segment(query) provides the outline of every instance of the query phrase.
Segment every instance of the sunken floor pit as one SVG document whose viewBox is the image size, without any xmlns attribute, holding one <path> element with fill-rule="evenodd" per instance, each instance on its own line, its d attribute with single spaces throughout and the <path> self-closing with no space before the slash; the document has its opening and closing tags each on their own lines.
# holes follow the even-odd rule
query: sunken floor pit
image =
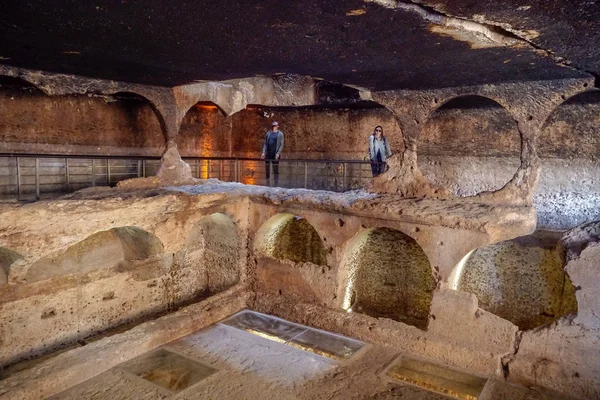
<svg viewBox="0 0 600 400">
<path fill-rule="evenodd" d="M 523 399 L 558 397 L 593 398 L 598 394 L 598 312 L 590 266 L 598 260 L 598 247 L 589 241 L 591 228 L 574 230 L 562 236 L 527 236 L 534 226 L 534 209 L 527 206 L 500 206 L 451 200 L 403 199 L 361 191 L 342 193 L 260 187 L 212 180 L 191 186 L 144 189 L 90 188 L 57 199 L 26 204 L 3 204 L 0 228 L 3 237 L 1 303 L 1 362 L 5 367 L 0 384 L 0 398 L 106 399 L 121 398 L 306 398 L 396 398 L 443 399 L 445 395 L 466 399 L 501 398 L 504 392 Z M 528 272 L 518 280 L 513 269 L 525 262 Z"/>
</svg>

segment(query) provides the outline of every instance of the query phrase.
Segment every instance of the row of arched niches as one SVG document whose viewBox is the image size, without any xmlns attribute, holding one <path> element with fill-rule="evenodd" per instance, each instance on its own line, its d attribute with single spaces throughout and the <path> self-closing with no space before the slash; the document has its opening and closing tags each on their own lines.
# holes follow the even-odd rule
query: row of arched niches
<svg viewBox="0 0 600 400">
<path fill-rule="evenodd" d="M 472 293 L 479 299 L 479 307 L 512 322 L 522 330 L 531 329 L 550 323 L 561 317 L 577 311 L 575 289 L 564 269 L 565 255 L 559 244 L 557 235 L 539 235 L 528 236 L 485 246 L 472 251 L 455 267 L 450 284 L 452 289 Z M 392 319 L 427 330 L 432 297 L 437 285 L 435 272 L 421 246 L 408 234 L 391 228 L 381 227 L 361 230 L 343 245 L 342 255 L 338 259 L 337 272 L 334 268 L 338 296 L 337 306 L 347 311 Z M 278 214 L 264 223 L 257 233 L 255 240 L 255 250 L 258 254 L 281 260 L 291 260 L 299 268 L 311 264 L 324 266 L 327 262 L 327 248 L 321 236 L 307 220 L 291 214 Z"/>
</svg>

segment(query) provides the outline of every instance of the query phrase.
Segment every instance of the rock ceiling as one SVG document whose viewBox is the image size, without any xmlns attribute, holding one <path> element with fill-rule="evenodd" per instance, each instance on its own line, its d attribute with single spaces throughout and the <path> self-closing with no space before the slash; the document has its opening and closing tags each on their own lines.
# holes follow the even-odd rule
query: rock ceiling
<svg viewBox="0 0 600 400">
<path fill-rule="evenodd" d="M 143 2 L 129 0 L 85 2 L 76 0 L 44 1 L 5 0 L 0 15 L 0 63 L 19 67 L 162 86 L 173 86 L 202 81 L 284 73 L 302 74 L 376 90 L 446 87 L 513 81 L 559 79 L 600 73 L 600 1 L 589 0 L 532 2 L 530 6 L 519 0 L 428 0 L 411 3 L 392 0 L 315 0 L 293 1 L 272 0 L 186 1 L 147 0 Z"/>
</svg>

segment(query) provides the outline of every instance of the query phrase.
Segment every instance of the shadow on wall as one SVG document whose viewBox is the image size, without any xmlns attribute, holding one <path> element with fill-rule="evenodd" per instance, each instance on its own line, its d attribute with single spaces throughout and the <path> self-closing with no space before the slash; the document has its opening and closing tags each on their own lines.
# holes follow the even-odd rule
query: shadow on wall
<svg viewBox="0 0 600 400">
<path fill-rule="evenodd" d="M 30 283 L 75 273 L 84 273 L 114 267 L 120 270 L 127 269 L 127 265 L 137 260 L 145 260 L 161 254 L 163 250 L 163 244 L 156 236 L 139 228 L 131 226 L 126 226 L 98 232 L 75 244 L 62 253 L 52 257 L 46 257 L 32 264 L 26 275 L 26 281 Z"/>
<path fill-rule="evenodd" d="M 7 284 L 11 265 L 16 261 L 23 258 L 23 256 L 17 252 L 5 247 L 0 247 L 0 286 Z"/>
<path fill-rule="evenodd" d="M 479 307 L 512 322 L 522 330 L 532 329 L 552 322 L 563 316 L 577 311 L 577 304 L 574 287 L 564 268 L 565 262 L 564 253 L 558 246 L 558 238 L 546 236 L 540 233 L 537 234 L 478 248 L 463 259 L 457 268 L 463 271 L 455 271 L 453 285 L 454 289 L 475 294 L 479 301 Z"/>
<path fill-rule="evenodd" d="M 257 253 L 281 260 L 289 260 L 298 263 L 311 263 L 317 265 L 327 265 L 326 251 L 319 235 L 315 229 L 304 219 L 293 214 L 281 213 L 272 217 L 261 226 L 256 235 L 254 248 Z"/>
<path fill-rule="evenodd" d="M 359 312 L 376 317 L 384 317 L 409 324 L 423 329 L 427 327 L 432 297 L 436 284 L 428 258 L 417 242 L 412 238 L 401 232 L 387 228 L 377 228 L 360 232 L 348 242 L 340 268 L 340 289 L 343 300 L 342 309 L 354 312 Z"/>
<path fill-rule="evenodd" d="M 240 281 L 240 239 L 237 227 L 230 217 L 221 213 L 214 213 L 199 220 L 187 236 L 185 243 L 185 248 L 180 255 L 181 259 L 179 263 L 182 267 L 182 276 L 179 280 L 181 284 L 189 286 L 189 290 L 182 292 L 203 292 L 207 294 L 214 294 L 232 287 Z"/>
</svg>

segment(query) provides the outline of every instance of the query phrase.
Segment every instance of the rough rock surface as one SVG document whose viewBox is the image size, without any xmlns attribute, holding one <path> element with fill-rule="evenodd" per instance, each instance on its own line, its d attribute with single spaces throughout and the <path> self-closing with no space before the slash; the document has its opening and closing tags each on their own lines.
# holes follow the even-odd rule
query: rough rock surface
<svg viewBox="0 0 600 400">
<path fill-rule="evenodd" d="M 556 247 L 547 248 L 534 240 L 528 243 L 516 239 L 479 248 L 467 259 L 456 289 L 475 294 L 478 298 L 480 307 L 512 322 L 524 331 L 551 322 L 563 316 L 577 311 L 577 301 L 575 297 L 575 288 L 563 268 L 565 261 Z"/>
</svg>

